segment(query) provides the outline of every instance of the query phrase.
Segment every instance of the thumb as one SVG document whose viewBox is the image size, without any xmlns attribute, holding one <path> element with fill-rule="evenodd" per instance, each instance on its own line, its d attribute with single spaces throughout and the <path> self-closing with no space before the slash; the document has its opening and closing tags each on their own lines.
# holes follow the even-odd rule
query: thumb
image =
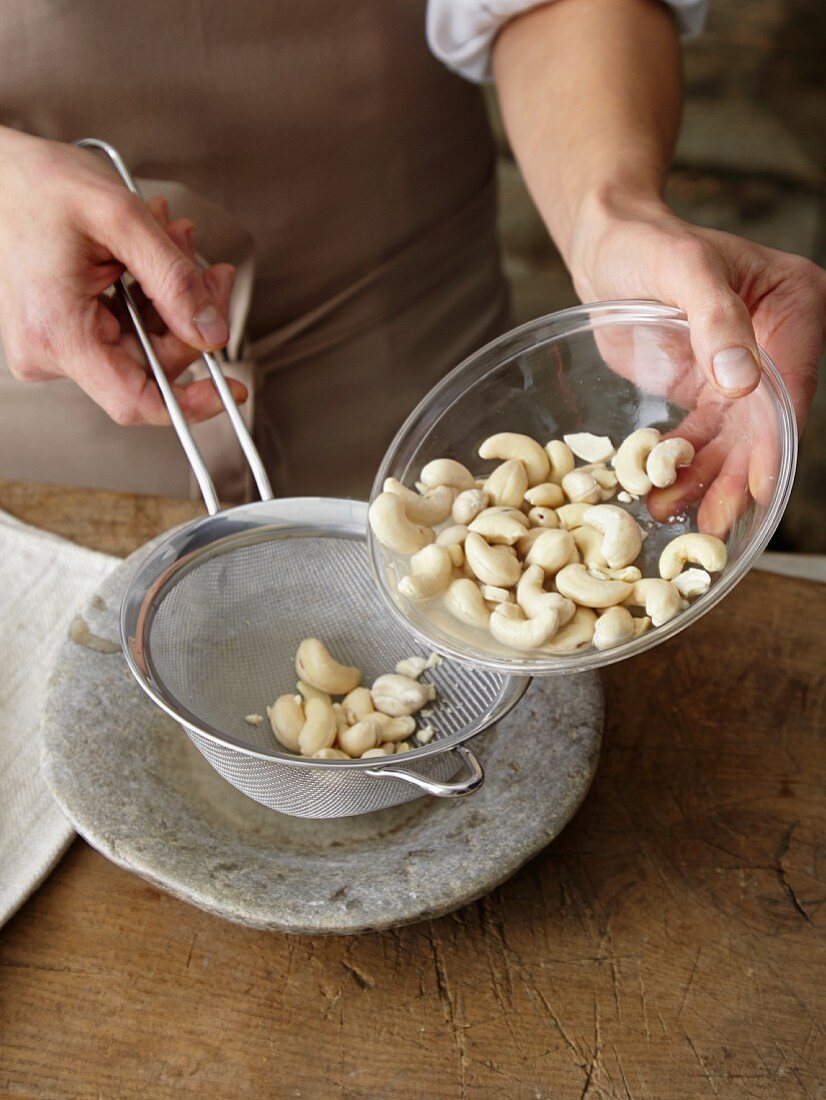
<svg viewBox="0 0 826 1100">
<path fill-rule="evenodd" d="M 210 281 L 192 259 L 181 250 L 158 223 L 143 201 L 125 191 L 117 200 L 117 216 L 108 218 L 95 228 L 98 239 L 131 273 L 170 330 L 188 345 L 204 350 L 223 348 L 228 339 L 227 302 L 215 280 Z"/>
</svg>

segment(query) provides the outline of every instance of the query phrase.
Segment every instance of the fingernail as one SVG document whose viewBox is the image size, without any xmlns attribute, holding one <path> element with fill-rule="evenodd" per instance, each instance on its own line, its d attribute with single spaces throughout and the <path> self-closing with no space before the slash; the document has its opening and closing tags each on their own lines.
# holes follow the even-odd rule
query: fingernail
<svg viewBox="0 0 826 1100">
<path fill-rule="evenodd" d="M 222 347 L 228 339 L 228 331 L 226 323 L 217 310 L 213 305 L 207 304 L 193 318 L 193 323 L 204 341 L 212 347 Z"/>
<path fill-rule="evenodd" d="M 718 383 L 724 390 L 735 391 L 753 388 L 759 380 L 760 370 L 754 355 L 748 348 L 740 346 L 733 346 L 717 352 L 713 358 L 713 370 Z"/>
</svg>

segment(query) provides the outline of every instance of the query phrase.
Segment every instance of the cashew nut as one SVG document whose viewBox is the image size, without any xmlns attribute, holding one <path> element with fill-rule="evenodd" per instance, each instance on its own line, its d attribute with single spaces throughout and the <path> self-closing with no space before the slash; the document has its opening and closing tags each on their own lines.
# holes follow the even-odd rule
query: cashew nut
<svg viewBox="0 0 826 1100">
<path fill-rule="evenodd" d="M 331 655 L 323 642 L 315 638 L 302 640 L 296 655 L 296 671 L 300 679 L 311 686 L 330 695 L 344 695 L 356 688 L 361 680 L 361 673 L 358 668 L 341 664 Z"/>
<path fill-rule="evenodd" d="M 642 572 L 637 566 L 628 566 L 620 568 L 612 568 L 605 566 L 597 566 L 589 565 L 589 572 L 601 579 L 607 579 L 620 580 L 632 584 L 641 579 L 642 579 Z"/>
<path fill-rule="evenodd" d="M 399 593 L 408 599 L 415 601 L 424 601 L 434 599 L 445 591 L 452 577 L 453 563 L 446 547 L 435 545 L 426 546 L 410 558 L 411 575 L 401 578 L 398 587 Z"/>
<path fill-rule="evenodd" d="M 480 535 L 470 531 L 464 545 L 467 563 L 475 576 L 484 583 L 506 588 L 515 586 L 521 574 L 521 568 L 515 552 L 512 547 L 500 545 L 491 547 Z"/>
<path fill-rule="evenodd" d="M 629 611 L 625 607 L 613 606 L 606 610 L 598 617 L 595 627 L 593 638 L 593 644 L 597 650 L 605 650 L 624 643 L 633 639 L 635 635 L 634 619 Z"/>
<path fill-rule="evenodd" d="M 519 508 L 511 506 L 498 505 L 489 507 L 479 514 L 478 519 L 485 519 L 494 516 L 504 515 L 517 522 L 527 531 L 530 525 L 527 515 Z"/>
<path fill-rule="evenodd" d="M 597 619 L 595 612 L 589 608 L 583 607 L 577 607 L 575 614 L 569 623 L 561 628 L 555 637 L 543 647 L 544 650 L 557 655 L 567 655 L 581 650 L 591 645 Z"/>
<path fill-rule="evenodd" d="M 646 471 L 646 463 L 649 455 L 661 440 L 661 434 L 656 428 L 643 428 L 634 432 L 623 441 L 613 459 L 613 465 L 622 488 L 638 497 L 646 495 L 652 489 L 652 483 Z"/>
<path fill-rule="evenodd" d="M 524 559 L 537 540 L 548 528 L 538 527 L 534 527 L 527 531 L 518 541 L 516 545 L 517 554 Z"/>
<path fill-rule="evenodd" d="M 415 719 L 409 716 L 392 717 L 378 712 L 373 716 L 379 725 L 382 744 L 390 745 L 403 740 L 413 734 L 416 728 Z"/>
<path fill-rule="evenodd" d="M 651 626 L 651 619 L 646 616 L 641 617 L 635 617 L 633 621 L 634 625 L 634 638 L 638 638 L 647 632 Z"/>
<path fill-rule="evenodd" d="M 490 613 L 485 603 L 479 588 L 475 582 L 467 578 L 459 578 L 451 583 L 445 597 L 445 606 L 454 617 L 467 624 L 479 628 L 486 628 L 490 617 Z"/>
<path fill-rule="evenodd" d="M 585 524 L 574 529 L 571 533 L 582 562 L 587 566 L 603 567 L 608 565 L 602 552 L 603 535 L 592 526 Z"/>
<path fill-rule="evenodd" d="M 666 488 L 673 484 L 677 477 L 677 468 L 687 466 L 693 461 L 695 450 L 692 444 L 687 440 L 681 437 L 671 437 L 657 444 L 649 454 L 646 464 L 646 472 L 653 485 L 660 488 Z"/>
<path fill-rule="evenodd" d="M 710 589 L 711 577 L 704 569 L 691 568 L 682 572 L 672 580 L 674 584 L 684 598 L 690 599 L 700 596 Z"/>
<path fill-rule="evenodd" d="M 472 521 L 469 526 L 470 531 L 482 536 L 488 543 L 495 544 L 514 545 L 525 533 L 526 528 L 524 524 L 515 518 L 515 514 L 509 514 L 505 511 L 497 512 L 486 510 Z"/>
<path fill-rule="evenodd" d="M 336 702 L 331 704 L 336 719 L 337 735 L 338 735 L 348 728 L 351 724 L 348 720 L 341 703 Z"/>
<path fill-rule="evenodd" d="M 490 620 L 490 631 L 494 638 L 501 643 L 520 650 L 530 650 L 538 648 L 555 636 L 559 628 L 559 617 L 557 611 L 550 609 L 544 610 L 532 618 L 525 618 L 521 609 L 511 604 L 501 604 L 495 609 Z"/>
<path fill-rule="evenodd" d="M 587 432 L 563 435 L 563 440 L 573 453 L 577 457 L 588 463 L 608 462 L 616 452 L 610 439 L 606 436 L 600 436 Z"/>
<path fill-rule="evenodd" d="M 550 462 L 550 471 L 546 480 L 560 485 L 564 476 L 575 468 L 575 458 L 569 446 L 561 440 L 552 440 L 544 446 Z"/>
<path fill-rule="evenodd" d="M 526 490 L 525 499 L 531 506 L 557 508 L 565 503 L 565 496 L 560 485 L 550 482 L 545 482 Z"/>
<path fill-rule="evenodd" d="M 349 754 L 339 749 L 326 747 L 312 754 L 313 759 L 331 760 L 336 759 L 351 759 Z"/>
<path fill-rule="evenodd" d="M 548 507 L 541 507 L 537 506 L 530 509 L 528 513 L 528 519 L 532 527 L 555 528 L 559 528 L 559 521 L 554 510 Z"/>
<path fill-rule="evenodd" d="M 319 699 L 309 699 L 305 705 L 305 720 L 298 737 L 298 744 L 300 752 L 306 756 L 312 756 L 321 749 L 332 747 L 337 734 L 337 725 L 336 716 L 332 706 Z"/>
<path fill-rule="evenodd" d="M 547 575 L 553 574 L 572 561 L 572 555 L 576 553 L 576 547 L 572 535 L 567 531 L 560 529 L 541 529 L 541 533 L 530 548 L 525 559 L 527 565 L 539 565 Z"/>
<path fill-rule="evenodd" d="M 501 587 L 490 585 L 482 585 L 480 590 L 483 597 L 487 602 L 495 604 L 513 602 L 513 591 Z"/>
<path fill-rule="evenodd" d="M 464 565 L 465 558 L 463 546 L 459 544 L 454 544 L 446 547 L 449 557 L 454 568 L 459 569 Z"/>
<path fill-rule="evenodd" d="M 368 750 L 377 747 L 383 736 L 379 723 L 368 717 L 338 734 L 338 746 L 351 757 L 359 757 Z"/>
<path fill-rule="evenodd" d="M 662 578 L 668 580 L 674 579 L 688 562 L 702 566 L 708 573 L 721 572 L 727 563 L 727 551 L 725 543 L 715 536 L 696 532 L 679 535 L 665 546 L 659 560 L 659 571 Z"/>
<path fill-rule="evenodd" d="M 570 564 L 561 569 L 556 577 L 556 587 L 560 593 L 581 606 L 593 608 L 603 608 L 622 603 L 632 594 L 633 586 L 621 581 L 600 579 L 590 574 L 583 564 Z"/>
<path fill-rule="evenodd" d="M 447 548 L 454 545 L 459 545 L 463 543 L 468 533 L 469 528 L 465 525 L 454 525 L 446 528 L 440 532 L 436 539 L 436 545 L 443 546 Z"/>
<path fill-rule="evenodd" d="M 518 460 L 522 462 L 527 473 L 528 485 L 533 486 L 540 484 L 547 478 L 550 471 L 550 459 L 543 447 L 529 436 L 517 433 L 503 432 L 491 436 L 482 443 L 478 451 L 481 458 L 486 459 Z"/>
<path fill-rule="evenodd" d="M 402 498 L 394 493 L 382 491 L 371 504 L 368 513 L 371 528 L 381 544 L 397 553 L 406 555 L 413 554 L 435 540 L 435 536 L 431 528 L 414 524 L 407 516 Z"/>
<path fill-rule="evenodd" d="M 305 716 L 300 697 L 290 694 L 285 694 L 278 697 L 271 707 L 265 708 L 273 734 L 288 751 L 299 752 L 299 735 L 305 721 Z"/>
<path fill-rule="evenodd" d="M 459 493 L 452 506 L 452 518 L 455 525 L 467 525 L 482 511 L 488 506 L 490 499 L 485 490 L 473 488 Z"/>
<path fill-rule="evenodd" d="M 395 478 L 389 478 L 384 481 L 383 490 L 399 496 L 402 500 L 407 518 L 413 523 L 432 527 L 446 519 L 450 515 L 454 500 L 455 492 L 452 488 L 444 485 L 430 489 L 423 495 L 419 495 L 405 486 Z"/>
<path fill-rule="evenodd" d="M 518 604 L 530 619 L 547 610 L 552 610 L 557 613 L 560 627 L 566 625 L 574 616 L 577 606 L 557 592 L 548 592 L 544 590 L 545 573 L 540 565 L 531 565 L 524 572 L 516 588 L 516 598 Z"/>
<path fill-rule="evenodd" d="M 592 505 L 584 502 L 566 504 L 556 509 L 556 514 L 562 528 L 568 530 L 572 530 L 582 525 L 584 521 L 583 517 L 585 513 Z"/>
<path fill-rule="evenodd" d="M 394 673 L 381 675 L 372 686 L 373 703 L 377 710 L 392 717 L 411 715 L 421 709 L 429 701 L 433 701 L 436 696 L 435 686 L 431 684 L 423 684 L 410 678 Z"/>
<path fill-rule="evenodd" d="M 671 581 L 658 578 L 643 578 L 632 586 L 631 595 L 624 601 L 627 606 L 643 607 L 655 627 L 662 625 L 676 616 L 683 608 L 683 601 L 679 591 Z"/>
<path fill-rule="evenodd" d="M 332 699 L 329 693 L 320 690 L 314 687 L 302 680 L 298 680 L 296 684 L 296 688 L 305 701 L 311 698 L 319 698 L 328 704 L 332 704 Z"/>
<path fill-rule="evenodd" d="M 566 474 L 562 479 L 562 488 L 571 504 L 580 502 L 594 504 L 602 499 L 602 489 L 592 474 L 579 469 Z"/>
<path fill-rule="evenodd" d="M 617 489 L 618 481 L 617 476 L 615 472 L 606 468 L 603 464 L 594 464 L 589 466 L 585 466 L 578 468 L 581 471 L 590 474 L 600 487 L 602 500 L 610 500 L 615 494 Z"/>
<path fill-rule="evenodd" d="M 519 460 L 511 459 L 498 466 L 489 476 L 485 483 L 485 490 L 494 504 L 514 507 L 518 508 L 522 503 L 524 495 L 528 488 L 528 476 L 524 464 Z"/>
<path fill-rule="evenodd" d="M 394 747 L 391 745 L 381 745 L 381 746 L 369 749 L 361 754 L 361 759 L 365 759 L 390 756 L 394 755 Z"/>
<path fill-rule="evenodd" d="M 430 488 L 438 486 L 447 486 L 462 491 L 475 488 L 475 479 L 468 469 L 456 460 L 442 458 L 429 461 L 422 470 L 420 476 L 420 481 Z"/>
<path fill-rule="evenodd" d="M 603 504 L 588 509 L 583 518 L 586 524 L 603 533 L 601 552 L 609 567 L 614 568 L 621 568 L 632 564 L 640 554 L 642 547 L 642 538 L 639 525 L 631 514 L 618 506 Z"/>
<path fill-rule="evenodd" d="M 362 686 L 354 689 L 345 696 L 341 704 L 348 723 L 355 724 L 361 721 L 374 711 L 370 690 Z"/>
</svg>

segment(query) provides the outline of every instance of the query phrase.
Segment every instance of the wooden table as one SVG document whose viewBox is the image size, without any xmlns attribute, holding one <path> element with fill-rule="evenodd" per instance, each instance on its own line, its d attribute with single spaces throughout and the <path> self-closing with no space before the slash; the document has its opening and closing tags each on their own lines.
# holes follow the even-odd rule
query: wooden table
<svg viewBox="0 0 826 1100">
<path fill-rule="evenodd" d="M 720 607 L 682 636 L 604 675 L 608 716 L 603 760 L 593 790 L 564 835 L 494 894 L 452 916 L 387 933 L 328 939 L 266 934 L 224 923 L 173 899 L 113 866 L 80 840 L 0 936 L 0 1093 L 25 1098 L 261 1098 L 265 1097 L 588 1098 L 816 1097 L 826 1089 L 826 660 L 826 587 L 754 572 Z M 0 483 L 0 508 L 90 546 L 121 554 L 199 509 L 187 503 Z"/>
</svg>

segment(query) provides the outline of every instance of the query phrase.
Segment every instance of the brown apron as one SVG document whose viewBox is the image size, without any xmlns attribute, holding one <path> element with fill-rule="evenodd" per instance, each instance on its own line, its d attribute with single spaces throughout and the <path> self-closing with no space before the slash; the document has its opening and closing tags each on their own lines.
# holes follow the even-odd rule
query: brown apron
<svg viewBox="0 0 826 1100">
<path fill-rule="evenodd" d="M 96 135 L 117 145 L 148 195 L 166 193 L 175 214 L 195 219 L 200 253 L 240 267 L 232 319 L 233 372 L 254 387 L 247 411 L 277 493 L 366 494 L 379 459 L 400 423 L 437 378 L 505 325 L 507 304 L 496 244 L 492 143 L 480 91 L 447 71 L 428 52 L 424 34 L 424 0 L 302 0 L 299 4 L 279 0 L 148 0 L 114 7 L 106 0 L 56 4 L 51 0 L 19 0 L 0 6 L 0 48 L 10 63 L 0 68 L 0 123 L 59 140 Z M 19 384 L 0 363 L 0 476 L 180 495 L 192 493 L 192 478 L 170 428 L 118 428 L 70 381 Z M 197 428 L 197 436 L 225 499 L 242 499 L 248 482 L 225 416 Z"/>
</svg>

